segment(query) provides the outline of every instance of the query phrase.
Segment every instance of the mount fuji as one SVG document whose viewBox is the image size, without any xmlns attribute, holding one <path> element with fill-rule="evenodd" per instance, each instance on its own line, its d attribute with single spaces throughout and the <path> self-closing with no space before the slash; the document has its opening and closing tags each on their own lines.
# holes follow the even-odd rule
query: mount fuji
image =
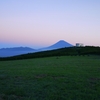
<svg viewBox="0 0 100 100">
<path fill-rule="evenodd" d="M 63 40 L 61 40 L 56 43 L 48 47 L 42 48 L 41 47 L 40 51 L 43 50 L 50 50 L 62 48 L 69 47 L 73 47 L 73 45 Z"/>
</svg>

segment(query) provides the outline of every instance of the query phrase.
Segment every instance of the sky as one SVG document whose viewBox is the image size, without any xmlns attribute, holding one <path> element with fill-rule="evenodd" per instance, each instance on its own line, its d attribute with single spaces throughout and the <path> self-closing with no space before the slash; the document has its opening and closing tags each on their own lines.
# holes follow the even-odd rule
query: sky
<svg viewBox="0 0 100 100">
<path fill-rule="evenodd" d="M 37 48 L 49 46 L 59 41 L 60 40 L 64 40 L 74 45 L 77 43 L 83 43 L 84 45 L 99 46 L 100 46 L 100 0 L 0 0 L 0 48 L 24 46 L 32 47 L 33 48 Z"/>
</svg>

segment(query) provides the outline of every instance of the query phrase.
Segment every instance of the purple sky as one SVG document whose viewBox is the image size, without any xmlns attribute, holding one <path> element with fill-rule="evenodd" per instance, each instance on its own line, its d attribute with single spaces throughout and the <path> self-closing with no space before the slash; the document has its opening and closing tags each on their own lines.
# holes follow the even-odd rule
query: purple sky
<svg viewBox="0 0 100 100">
<path fill-rule="evenodd" d="M 27 46 L 34 48 L 36 48 L 48 46 L 60 40 L 64 40 L 74 45 L 78 42 L 83 44 L 86 45 L 91 45 L 100 46 L 100 0 L 0 0 L 0 48 L 5 47 Z"/>
</svg>

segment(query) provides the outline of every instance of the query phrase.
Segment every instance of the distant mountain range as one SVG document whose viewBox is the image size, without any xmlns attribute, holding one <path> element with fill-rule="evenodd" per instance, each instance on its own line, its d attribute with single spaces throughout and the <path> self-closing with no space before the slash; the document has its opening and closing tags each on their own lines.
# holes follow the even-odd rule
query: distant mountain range
<svg viewBox="0 0 100 100">
<path fill-rule="evenodd" d="M 6 57 L 18 55 L 29 53 L 36 52 L 36 50 L 28 47 L 16 47 L 12 48 L 4 48 L 0 49 L 0 57 Z"/>
<path fill-rule="evenodd" d="M 14 47 L 12 48 L 4 48 L 0 49 L 0 50 L 7 51 L 31 51 L 36 50 L 28 47 Z"/>
<path fill-rule="evenodd" d="M 63 40 L 61 40 L 56 43 L 48 47 L 38 49 L 38 50 L 32 48 L 26 47 L 20 47 L 8 48 L 4 48 L 0 49 L 0 57 L 6 57 L 18 55 L 29 53 L 31 53 L 43 51 L 56 49 L 68 47 L 72 47 L 73 45 Z"/>
</svg>

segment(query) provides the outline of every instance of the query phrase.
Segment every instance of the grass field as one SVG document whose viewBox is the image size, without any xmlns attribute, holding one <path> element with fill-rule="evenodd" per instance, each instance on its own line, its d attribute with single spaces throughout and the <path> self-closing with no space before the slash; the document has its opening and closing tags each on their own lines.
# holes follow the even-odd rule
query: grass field
<svg viewBox="0 0 100 100">
<path fill-rule="evenodd" d="M 54 57 L 40 58 L 23 60 L 7 61 L 0 61 L 0 100 L 100 100 L 100 57 L 98 56 L 63 56 L 59 57 Z"/>
</svg>

